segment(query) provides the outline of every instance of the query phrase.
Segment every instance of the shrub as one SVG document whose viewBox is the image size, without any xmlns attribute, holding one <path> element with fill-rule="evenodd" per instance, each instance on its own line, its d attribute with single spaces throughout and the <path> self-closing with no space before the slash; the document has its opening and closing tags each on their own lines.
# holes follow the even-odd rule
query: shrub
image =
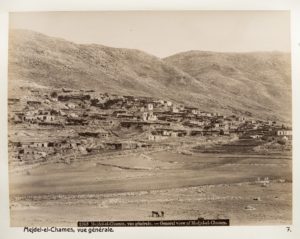
<svg viewBox="0 0 300 239">
<path fill-rule="evenodd" d="M 53 98 L 57 98 L 58 95 L 57 92 L 53 91 L 55 92 L 52 92 L 50 96 Z"/>
</svg>

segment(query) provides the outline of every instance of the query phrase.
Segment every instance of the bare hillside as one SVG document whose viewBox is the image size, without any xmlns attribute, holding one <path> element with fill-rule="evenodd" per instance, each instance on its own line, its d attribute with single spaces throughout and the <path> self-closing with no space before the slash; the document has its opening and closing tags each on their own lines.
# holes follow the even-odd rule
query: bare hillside
<svg viewBox="0 0 300 239">
<path fill-rule="evenodd" d="M 232 113 L 251 116 L 258 118 L 289 121 L 291 113 L 290 64 L 289 54 L 279 53 L 249 53 L 241 54 L 202 52 L 195 51 L 179 54 L 163 59 L 154 56 L 141 51 L 132 49 L 114 48 L 93 44 L 86 45 L 73 43 L 65 40 L 51 37 L 36 32 L 25 30 L 11 30 L 9 44 L 9 75 L 10 87 L 19 86 L 25 82 L 35 85 L 58 88 L 67 87 L 78 89 L 94 89 L 99 91 L 125 95 L 143 95 L 172 100 L 177 102 L 199 107 L 203 110 L 228 114 Z"/>
<path fill-rule="evenodd" d="M 288 121 L 291 117 L 291 75 L 290 54 L 277 52 L 232 53 L 222 53 L 195 51 L 180 53 L 169 57 L 164 60 L 169 63 L 188 73 L 204 86 L 208 94 L 212 94 L 213 97 L 222 101 L 222 104 L 218 107 L 232 108 L 233 112 L 243 109 L 252 114 L 265 116 L 274 114 L 274 116 Z"/>
</svg>

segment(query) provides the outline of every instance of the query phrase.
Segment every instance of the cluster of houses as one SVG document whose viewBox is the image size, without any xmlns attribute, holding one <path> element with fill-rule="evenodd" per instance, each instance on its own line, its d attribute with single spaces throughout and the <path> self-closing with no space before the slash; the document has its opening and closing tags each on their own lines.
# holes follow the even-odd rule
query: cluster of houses
<svg viewBox="0 0 300 239">
<path fill-rule="evenodd" d="M 38 129 L 44 129 L 54 133 L 51 140 L 46 139 L 42 141 L 43 135 L 35 135 L 36 139 L 20 137 L 18 138 L 11 136 L 9 140 L 11 155 L 18 161 L 27 161 L 31 159 L 44 159 L 52 155 L 59 155 L 63 158 L 64 154 L 101 152 L 105 151 L 151 147 L 155 142 L 168 141 L 184 137 L 214 137 L 237 136 L 241 138 L 265 139 L 280 138 L 289 141 L 292 137 L 292 129 L 283 125 L 277 125 L 276 122 L 251 119 L 235 115 L 224 116 L 219 113 L 205 112 L 197 108 L 174 103 L 168 100 L 156 99 L 149 97 L 123 96 L 96 93 L 92 90 L 88 91 L 76 91 L 68 89 L 63 89 L 58 91 L 48 92 L 40 92 L 35 89 L 30 100 L 26 98 L 9 98 L 9 122 L 12 127 L 17 127 L 24 131 L 33 132 Z M 64 137 L 55 138 L 55 131 L 66 132 Z M 70 136 L 67 132 L 72 129 L 77 134 Z M 132 134 L 131 138 L 126 137 Z"/>
</svg>

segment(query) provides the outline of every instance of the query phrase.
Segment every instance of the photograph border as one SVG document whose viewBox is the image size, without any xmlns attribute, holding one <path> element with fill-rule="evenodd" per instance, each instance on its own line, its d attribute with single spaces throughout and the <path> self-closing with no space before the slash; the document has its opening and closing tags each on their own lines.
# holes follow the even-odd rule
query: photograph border
<svg viewBox="0 0 300 239">
<path fill-rule="evenodd" d="M 0 4 L 0 50 L 1 54 L 0 63 L 1 84 L 0 91 L 1 112 L 0 117 L 0 173 L 1 177 L 0 198 L 0 209 L 1 213 L 0 234 L 0 238 L 54 238 L 93 238 L 99 237 L 112 238 L 155 238 L 164 236 L 168 236 L 176 238 L 197 238 L 201 237 L 210 238 L 266 238 L 270 237 L 275 238 L 299 238 L 300 232 L 299 218 L 300 214 L 299 205 L 300 198 L 299 187 L 299 175 L 296 174 L 300 168 L 300 164 L 298 160 L 300 153 L 299 143 L 300 127 L 295 123 L 300 121 L 299 104 L 300 92 L 300 30 L 300 12 L 300 5 L 299 1 L 277 0 L 270 1 L 266 0 L 223 0 L 191 1 L 177 0 L 173 1 L 167 0 L 162 0 L 158 2 L 143 0 L 128 0 L 130 1 L 115 0 L 95 1 L 73 0 L 71 5 L 69 0 L 46 0 L 42 1 L 34 0 L 2 0 Z M 59 233 L 28 233 L 23 232 L 23 228 L 15 228 L 9 227 L 8 161 L 7 130 L 7 94 L 8 40 L 8 26 L 9 22 L 8 15 L 9 12 L 29 11 L 102 11 L 105 10 L 116 10 L 120 11 L 127 10 L 174 10 L 178 11 L 183 10 L 291 10 L 291 51 L 292 61 L 293 131 L 293 225 L 271 226 L 246 226 L 212 227 L 160 228 L 116 228 L 113 233 L 84 234 L 63 232 Z M 287 226 L 291 228 L 291 232 L 288 231 Z"/>
</svg>

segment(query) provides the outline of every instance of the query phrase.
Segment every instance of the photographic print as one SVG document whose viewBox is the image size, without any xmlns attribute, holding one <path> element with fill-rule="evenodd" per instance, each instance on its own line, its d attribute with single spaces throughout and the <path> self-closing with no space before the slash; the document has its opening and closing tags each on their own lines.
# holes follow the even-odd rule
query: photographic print
<svg viewBox="0 0 300 239">
<path fill-rule="evenodd" d="M 10 223 L 11 227 L 38 226 L 77 226 L 79 222 L 124 221 L 229 220 L 230 225 L 292 225 L 292 119 L 290 29 L 290 11 L 102 11 L 88 12 L 13 12 L 9 14 L 8 99 L 8 128 Z"/>
</svg>

